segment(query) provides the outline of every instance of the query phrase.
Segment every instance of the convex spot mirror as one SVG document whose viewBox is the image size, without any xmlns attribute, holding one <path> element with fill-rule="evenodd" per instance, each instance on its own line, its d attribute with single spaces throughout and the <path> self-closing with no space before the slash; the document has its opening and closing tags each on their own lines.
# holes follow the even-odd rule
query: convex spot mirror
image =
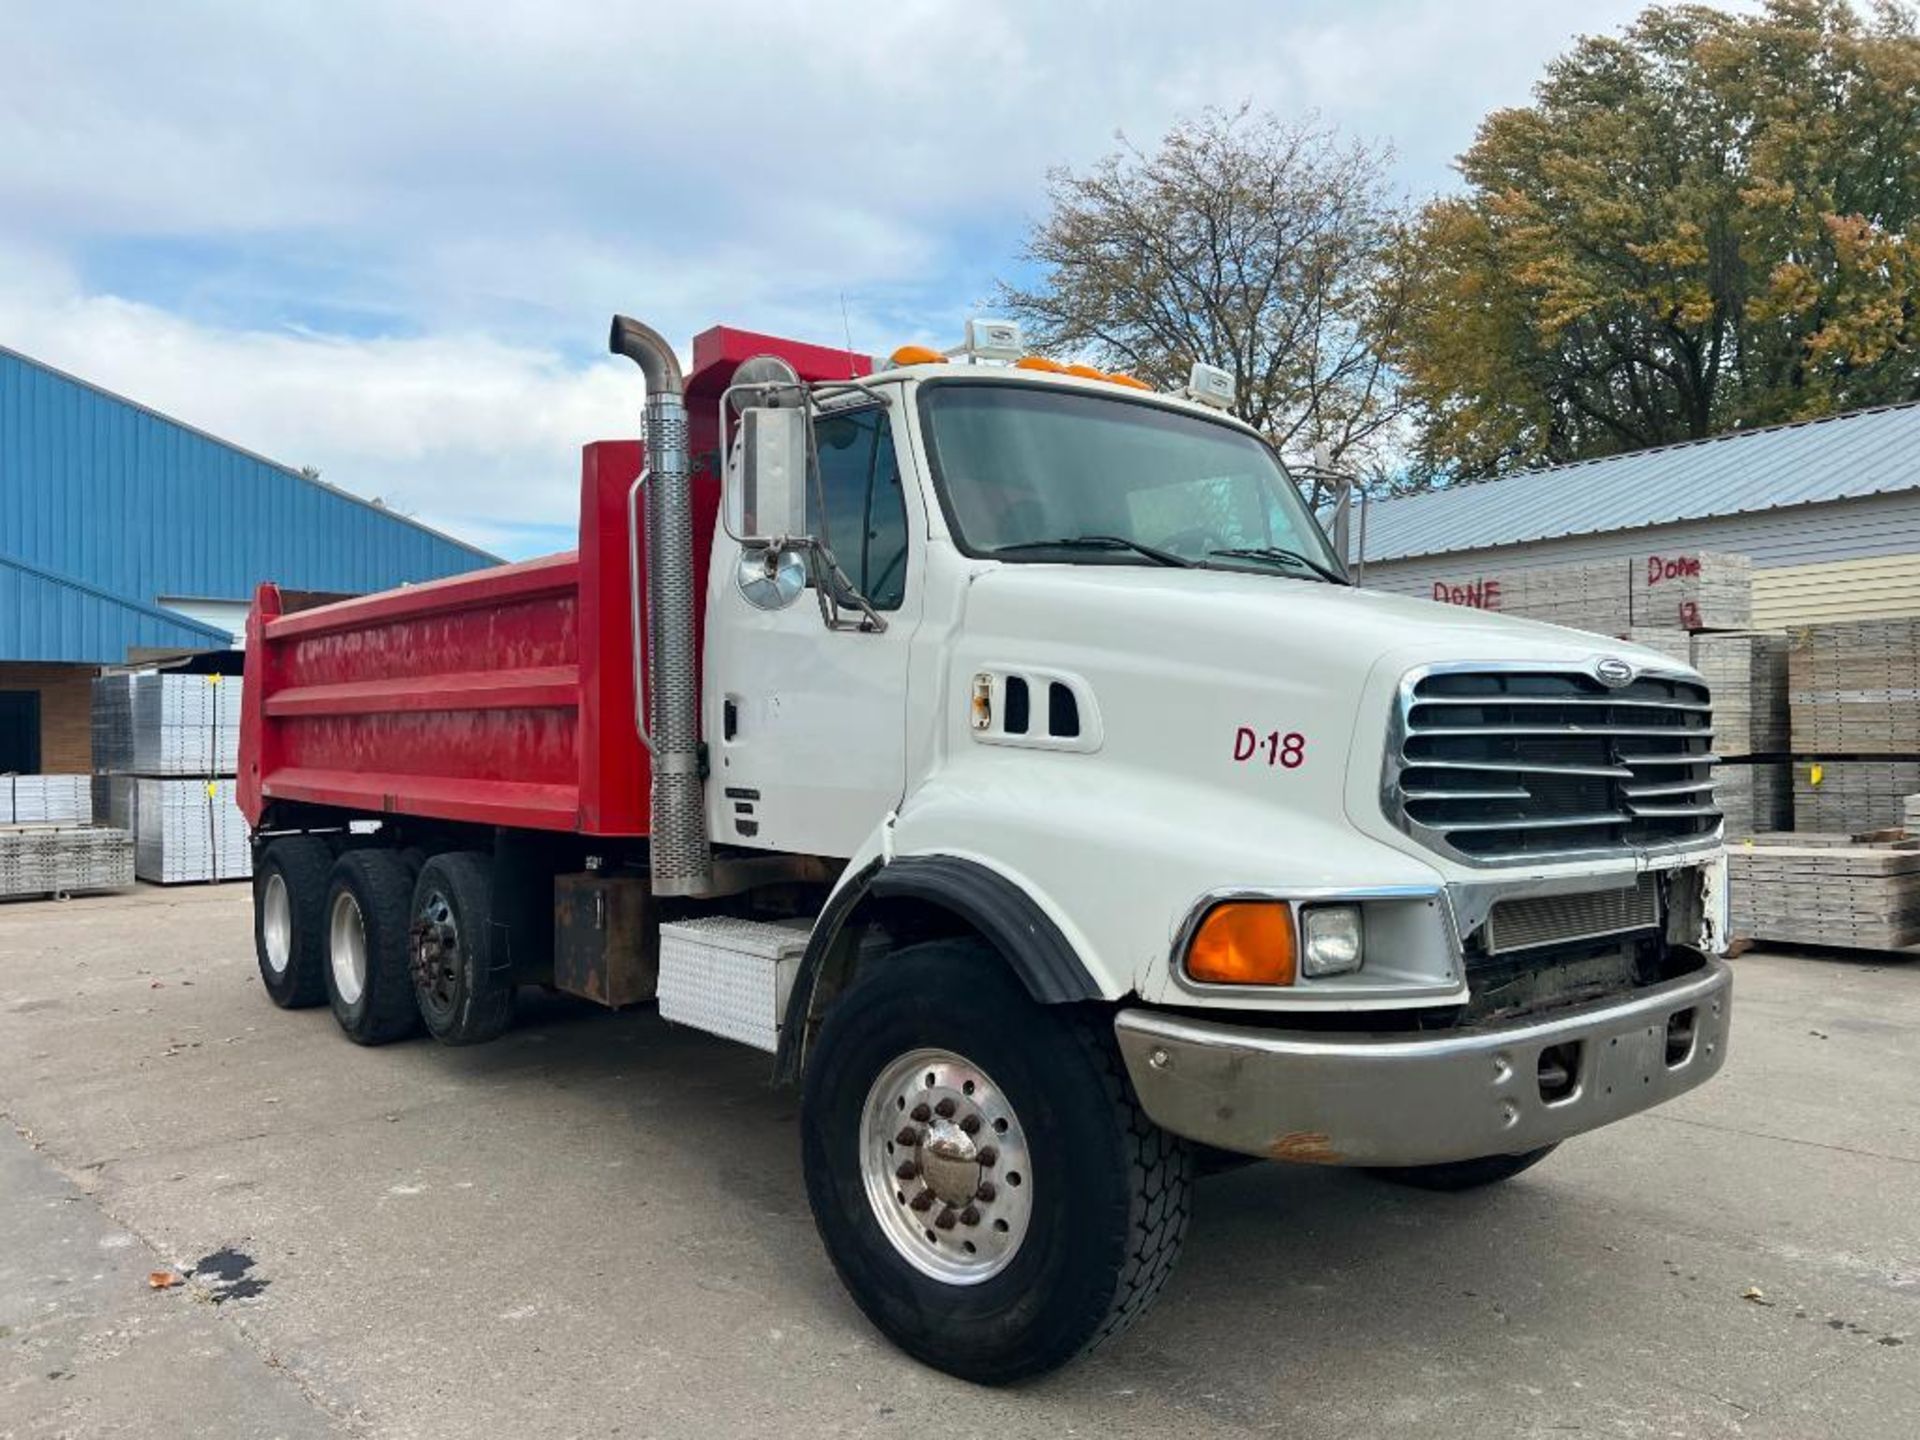
<svg viewBox="0 0 1920 1440">
<path fill-rule="evenodd" d="M 734 537 L 749 546 L 770 546 L 777 542 L 807 537 L 806 497 L 809 451 L 809 413 L 806 407 L 778 408 L 751 406 L 743 410 L 728 468 L 727 528 Z"/>
</svg>

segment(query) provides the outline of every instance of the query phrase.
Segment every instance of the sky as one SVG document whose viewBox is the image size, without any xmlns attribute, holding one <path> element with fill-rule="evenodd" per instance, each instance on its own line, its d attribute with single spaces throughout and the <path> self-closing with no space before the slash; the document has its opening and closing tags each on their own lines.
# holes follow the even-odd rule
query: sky
<svg viewBox="0 0 1920 1440">
<path fill-rule="evenodd" d="M 0 3 L 0 343 L 513 558 L 572 546 L 580 444 L 637 431 L 640 384 L 632 365 L 603 354 L 608 318 L 616 309 L 648 321 L 686 350 L 695 332 L 721 323 L 882 354 L 905 342 L 956 344 L 966 315 L 988 312 L 997 280 L 1023 281 L 1022 238 L 1043 214 L 1049 166 L 1087 167 L 1125 137 L 1147 147 L 1183 113 L 1249 102 L 1289 118 L 1312 111 L 1347 134 L 1391 144 L 1395 186 L 1416 200 L 1453 186 L 1452 163 L 1489 109 L 1525 102 L 1544 65 L 1577 34 L 1617 30 L 1640 6 L 1620 0 L 1202 0 L 1188 4 L 989 0 L 852 3 L 361 3 Z"/>
</svg>

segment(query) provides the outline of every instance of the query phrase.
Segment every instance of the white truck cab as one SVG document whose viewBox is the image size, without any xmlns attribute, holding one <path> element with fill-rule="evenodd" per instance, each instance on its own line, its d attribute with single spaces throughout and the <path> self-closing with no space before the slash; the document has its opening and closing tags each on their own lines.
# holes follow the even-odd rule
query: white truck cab
<svg viewBox="0 0 1920 1440">
<path fill-rule="evenodd" d="M 1698 674 L 1657 653 L 1590 634 L 1357 589 L 1266 441 L 1214 404 L 1043 361 L 996 365 L 908 350 L 878 374 L 805 392 L 780 376 L 732 399 L 743 420 L 784 404 L 791 419 L 737 426 L 706 592 L 702 731 L 709 745 L 705 827 L 718 847 L 829 857 L 840 869 L 781 1017 L 780 1073 L 806 1077 L 809 1183 L 828 1246 L 863 1308 L 905 1347 L 959 1373 L 996 1379 L 1053 1365 L 1126 1320 L 1163 1276 L 1183 1213 L 1187 1147 L 1379 1171 L 1448 1189 L 1511 1176 L 1562 1140 L 1698 1086 L 1725 1060 L 1730 980 L 1722 961 L 1726 876 L 1712 796 L 1709 697 Z M 1133 1215 L 1109 1233 L 1093 1289 L 1056 1314 L 1048 1267 L 1088 1213 Z M 1016 1131 L 1030 1176 L 978 1159 L 995 1129 Z"/>
</svg>

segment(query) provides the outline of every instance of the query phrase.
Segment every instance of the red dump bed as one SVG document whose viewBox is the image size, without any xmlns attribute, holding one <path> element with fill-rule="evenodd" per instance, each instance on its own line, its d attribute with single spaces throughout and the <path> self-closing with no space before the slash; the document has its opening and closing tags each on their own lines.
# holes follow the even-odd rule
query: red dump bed
<svg viewBox="0 0 1920 1440">
<path fill-rule="evenodd" d="M 276 585 L 260 586 L 249 624 L 238 801 L 254 825 L 272 801 L 309 802 L 370 813 L 407 814 L 504 826 L 616 836 L 646 835 L 650 770 L 635 728 L 625 499 L 643 458 L 637 441 L 591 443 L 584 450 L 579 550 L 287 614 Z M 722 328 L 698 336 L 688 394 L 694 477 L 696 574 L 707 570 L 718 496 L 716 402 L 740 361 L 763 352 L 783 355 L 808 379 L 837 379 L 869 372 L 867 357 Z"/>
</svg>

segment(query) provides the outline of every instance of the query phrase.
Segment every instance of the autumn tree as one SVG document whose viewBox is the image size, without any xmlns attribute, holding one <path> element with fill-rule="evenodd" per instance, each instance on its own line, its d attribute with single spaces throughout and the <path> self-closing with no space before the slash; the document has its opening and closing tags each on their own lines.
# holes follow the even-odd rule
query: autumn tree
<svg viewBox="0 0 1920 1440">
<path fill-rule="evenodd" d="M 1394 325 L 1399 285 L 1387 262 L 1398 218 L 1386 199 L 1384 150 L 1343 138 L 1312 120 L 1290 124 L 1243 107 L 1232 111 L 1209 110 L 1177 124 L 1150 154 L 1128 143 L 1084 172 L 1058 169 L 1049 174 L 1050 213 L 1030 233 L 1025 254 L 1043 270 L 1032 288 L 1003 287 L 999 300 L 1045 351 L 1128 371 L 1165 389 L 1183 385 L 1195 360 L 1222 366 L 1235 377 L 1237 413 L 1298 460 L 1318 453 L 1336 467 L 1361 468 L 1375 461 L 1400 404 L 1378 342 Z"/>
<path fill-rule="evenodd" d="M 1731 13 L 1695 5 L 1649 8 L 1619 37 L 1584 39 L 1549 67 L 1530 106 L 1493 113 L 1460 163 L 1467 191 L 1427 206 L 1400 254 L 1400 269 L 1415 298 L 1391 348 L 1415 414 L 1417 467 L 1429 474 L 1475 476 L 1523 465 L 1563 462 L 1920 395 L 1920 42 L 1910 13 L 1886 4 L 1865 17 L 1839 0 L 1772 0 L 1757 12 Z"/>
</svg>

